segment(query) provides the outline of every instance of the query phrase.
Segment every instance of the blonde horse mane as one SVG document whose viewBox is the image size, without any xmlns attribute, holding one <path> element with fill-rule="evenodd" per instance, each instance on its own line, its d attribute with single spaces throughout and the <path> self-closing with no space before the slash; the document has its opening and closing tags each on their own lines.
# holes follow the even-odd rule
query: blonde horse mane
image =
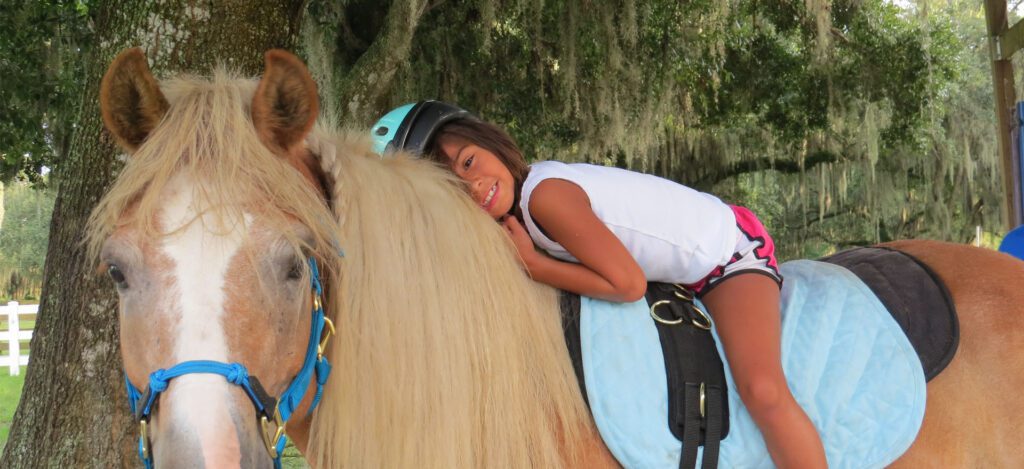
<svg viewBox="0 0 1024 469">
<path fill-rule="evenodd" d="M 571 464 L 590 419 L 575 379 L 562 334 L 556 291 L 531 281 L 518 265 L 513 248 L 503 230 L 467 197 L 450 173 L 430 163 L 401 155 L 383 160 L 370 152 L 368 140 L 350 135 L 317 134 L 335 150 L 322 152 L 324 171 L 334 178 L 334 205 L 345 253 L 331 305 L 340 334 L 329 352 L 334 371 L 314 420 L 308 457 L 313 467 L 560 467 Z"/>
</svg>

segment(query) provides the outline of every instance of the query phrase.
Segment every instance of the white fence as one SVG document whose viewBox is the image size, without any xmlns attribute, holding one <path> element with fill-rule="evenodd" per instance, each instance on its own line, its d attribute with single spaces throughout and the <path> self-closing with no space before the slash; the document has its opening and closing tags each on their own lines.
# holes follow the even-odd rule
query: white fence
<svg viewBox="0 0 1024 469">
<path fill-rule="evenodd" d="M 29 355 L 21 355 L 20 341 L 32 339 L 32 330 L 21 330 L 20 320 L 29 319 L 25 316 L 30 316 L 34 319 L 38 311 L 38 305 L 21 305 L 17 302 L 10 302 L 5 306 L 0 306 L 0 312 L 7 317 L 8 331 L 0 331 L 0 342 L 6 341 L 8 345 L 8 354 L 0 357 L 0 367 L 7 366 L 11 376 L 20 375 L 20 366 L 27 365 L 29 360 Z"/>
</svg>

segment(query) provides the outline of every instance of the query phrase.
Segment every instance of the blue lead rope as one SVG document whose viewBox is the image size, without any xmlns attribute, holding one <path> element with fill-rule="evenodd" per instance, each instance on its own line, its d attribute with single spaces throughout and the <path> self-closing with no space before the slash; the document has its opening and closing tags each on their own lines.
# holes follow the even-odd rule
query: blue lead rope
<svg viewBox="0 0 1024 469">
<path fill-rule="evenodd" d="M 314 373 L 317 387 L 308 415 L 316 408 L 322 396 L 323 389 L 331 370 L 328 360 L 323 357 L 323 348 L 329 335 L 320 341 L 325 327 L 329 327 L 329 334 L 334 334 L 333 325 L 325 317 L 321 302 L 322 292 L 318 267 L 312 256 L 309 261 L 312 288 L 315 293 L 311 325 L 310 338 L 303 365 L 284 393 L 275 401 L 267 395 L 255 377 L 250 377 L 246 368 L 239 363 L 227 363 L 205 360 L 186 361 L 175 365 L 168 369 L 159 369 L 150 374 L 147 389 L 142 393 L 131 383 L 126 374 L 125 379 L 130 408 L 141 428 L 138 449 L 138 453 L 147 469 L 152 469 L 153 463 L 149 447 L 147 428 L 153 406 L 161 393 L 166 390 L 170 380 L 183 375 L 195 373 L 221 375 L 230 383 L 243 388 L 257 410 L 257 414 L 283 427 L 305 396 Z M 270 453 L 276 469 L 281 469 L 281 456 L 288 439 L 283 435 L 273 443 L 275 451 Z M 261 427 L 259 431 L 266 431 Z"/>
</svg>

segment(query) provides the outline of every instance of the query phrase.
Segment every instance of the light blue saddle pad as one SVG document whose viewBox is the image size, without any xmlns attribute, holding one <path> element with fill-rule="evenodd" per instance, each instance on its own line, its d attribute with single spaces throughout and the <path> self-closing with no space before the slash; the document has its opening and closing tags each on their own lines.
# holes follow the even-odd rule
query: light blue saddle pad
<svg viewBox="0 0 1024 469">
<path fill-rule="evenodd" d="M 785 279 L 782 291 L 782 361 L 787 380 L 795 396 L 821 434 L 830 468 L 879 468 L 888 465 L 909 448 L 919 430 L 925 411 L 925 376 L 917 355 L 902 331 L 872 292 L 853 274 L 839 266 L 813 261 L 793 261 L 780 266 Z M 678 468 L 681 445 L 667 427 L 668 401 L 664 363 L 658 333 L 644 301 L 622 305 L 582 297 L 581 324 L 582 357 L 588 397 L 600 434 L 618 461 L 628 468 Z M 721 443 L 720 468 L 752 468 L 773 467 L 761 435 L 738 396 L 717 332 L 713 331 L 726 367 L 729 388 L 730 432 Z"/>
</svg>

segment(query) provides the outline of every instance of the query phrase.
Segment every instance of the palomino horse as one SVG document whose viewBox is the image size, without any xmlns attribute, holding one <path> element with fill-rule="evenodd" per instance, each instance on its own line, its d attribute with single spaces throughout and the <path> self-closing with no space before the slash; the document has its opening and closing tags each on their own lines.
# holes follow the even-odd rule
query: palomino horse
<svg viewBox="0 0 1024 469">
<path fill-rule="evenodd" d="M 297 374 L 309 388 L 285 428 L 314 467 L 613 467 L 617 465 L 599 438 L 576 383 L 562 335 L 556 292 L 527 280 L 502 229 L 476 207 L 446 171 L 404 156 L 380 160 L 363 139 L 312 129 L 317 118 L 317 90 L 305 67 L 287 52 L 268 52 L 265 73 L 259 82 L 218 73 L 209 81 L 183 77 L 157 85 L 138 49 L 117 57 L 104 78 L 101 97 L 106 126 L 130 156 L 127 166 L 91 218 L 90 246 L 118 286 L 124 367 L 131 387 L 141 389 L 155 382 L 165 389 L 153 402 L 144 443 L 157 466 L 270 467 L 257 403 L 274 401 L 254 398 L 237 364 L 259 379 L 268 396 L 282 396 Z M 1024 264 L 996 252 L 937 242 L 911 241 L 891 244 L 929 264 L 946 283 L 960 313 L 961 343 L 956 359 L 928 385 L 928 409 L 916 442 L 895 467 L 1024 467 L 1024 449 L 1017 443 L 1024 419 L 1023 389 L 1024 305 Z M 324 274 L 326 311 L 338 328 L 327 354 L 334 368 L 316 412 L 308 415 L 317 377 L 301 373 L 312 342 L 321 339 L 309 312 L 315 309 L 306 257 L 315 258 Z M 215 361 L 218 372 L 198 371 L 154 382 L 151 372 L 196 360 Z"/>
</svg>

